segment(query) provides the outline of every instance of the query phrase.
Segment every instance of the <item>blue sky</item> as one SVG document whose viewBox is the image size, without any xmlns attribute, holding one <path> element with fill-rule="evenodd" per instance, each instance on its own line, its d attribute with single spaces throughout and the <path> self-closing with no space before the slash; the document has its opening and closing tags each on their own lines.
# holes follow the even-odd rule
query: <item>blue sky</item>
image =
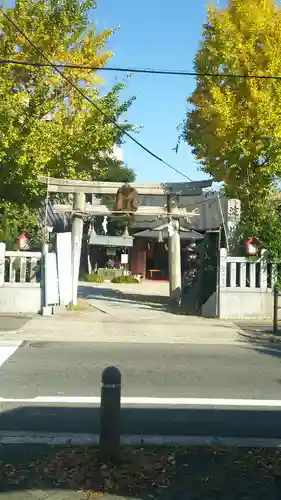
<svg viewBox="0 0 281 500">
<path fill-rule="evenodd" d="M 93 13 L 93 17 L 97 22 L 97 28 L 100 30 L 120 25 L 119 31 L 115 33 L 109 44 L 115 55 L 111 62 L 112 66 L 181 69 L 192 70 L 194 56 L 199 46 L 202 27 L 206 17 L 206 0 L 177 0 L 173 3 L 160 0 L 98 0 L 98 7 Z M 147 75 L 134 74 L 129 81 L 123 97 L 137 96 L 127 116 L 131 123 L 144 126 L 136 138 L 159 156 L 195 180 L 205 178 L 204 174 L 198 170 L 198 165 L 187 145 L 182 144 L 177 155 L 172 149 L 176 146 L 178 135 L 177 126 L 184 119 L 186 108 L 186 98 L 194 89 L 194 79 L 190 77 Z M 137 181 L 144 182 L 180 181 L 184 179 L 166 167 L 143 151 L 128 138 L 123 147 L 126 163 L 137 172 Z M 105 82 L 108 86 L 116 79 L 122 78 L 121 74 L 104 73 Z"/>
<path fill-rule="evenodd" d="M 206 19 L 206 5 L 209 0 L 177 0 L 173 3 L 161 0 L 97 0 L 98 6 L 92 13 L 91 20 L 95 21 L 99 31 L 120 25 L 120 28 L 111 39 L 108 46 L 115 54 L 110 64 L 117 67 L 138 67 L 164 69 L 176 69 L 193 70 L 193 60 L 200 43 L 202 25 Z M 133 74 L 123 94 L 125 100 L 133 95 L 137 97 L 126 116 L 129 122 L 143 127 L 135 137 L 144 145 L 173 166 L 195 180 L 206 178 L 204 174 L 198 170 L 199 166 L 187 145 L 182 142 L 177 155 L 173 150 L 177 144 L 178 136 L 177 126 L 184 120 L 186 109 L 186 97 L 191 94 L 195 83 L 193 77 L 149 75 Z M 183 181 L 183 177 L 177 174 L 150 156 L 128 138 L 123 146 L 126 165 L 135 170 L 139 182 Z M 114 82 L 122 80 L 126 76 L 121 73 L 103 72 L 106 87 L 110 87 Z M 2 0 L 7 7 L 13 4 L 12 0 Z M 225 4 L 224 0 L 215 0 L 216 4 Z"/>
</svg>

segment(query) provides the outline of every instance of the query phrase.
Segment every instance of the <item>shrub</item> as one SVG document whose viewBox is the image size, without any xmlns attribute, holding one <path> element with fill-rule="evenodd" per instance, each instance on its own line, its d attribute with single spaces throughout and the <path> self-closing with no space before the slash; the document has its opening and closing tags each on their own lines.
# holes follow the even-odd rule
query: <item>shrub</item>
<svg viewBox="0 0 281 500">
<path fill-rule="evenodd" d="M 130 275 L 124 275 L 122 276 L 114 277 L 111 282 L 114 283 L 134 284 L 132 283 L 136 284 L 139 283 L 139 280 L 136 278 Z"/>
<path fill-rule="evenodd" d="M 103 283 L 104 281 L 104 280 L 103 276 L 98 275 L 98 273 L 94 272 L 91 273 L 86 275 L 84 279 L 85 279 L 85 281 L 93 283 Z"/>
</svg>

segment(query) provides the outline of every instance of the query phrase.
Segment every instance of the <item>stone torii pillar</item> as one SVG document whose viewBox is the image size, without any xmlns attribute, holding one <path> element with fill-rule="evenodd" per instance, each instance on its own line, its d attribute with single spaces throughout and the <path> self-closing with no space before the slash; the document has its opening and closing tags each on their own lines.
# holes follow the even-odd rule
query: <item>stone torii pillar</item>
<svg viewBox="0 0 281 500">
<path fill-rule="evenodd" d="M 85 210 L 85 192 L 79 192 L 75 194 L 74 203 L 74 211 L 72 225 L 72 232 L 71 236 L 72 244 L 72 303 L 75 307 L 77 305 L 78 293 L 78 286 L 80 266 L 81 253 L 83 233 L 83 214 Z"/>
</svg>

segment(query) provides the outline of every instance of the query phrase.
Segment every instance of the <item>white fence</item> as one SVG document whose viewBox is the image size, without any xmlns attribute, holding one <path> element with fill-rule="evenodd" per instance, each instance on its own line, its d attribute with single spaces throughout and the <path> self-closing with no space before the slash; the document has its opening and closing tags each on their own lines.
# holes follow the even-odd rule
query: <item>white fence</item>
<svg viewBox="0 0 281 500">
<path fill-rule="evenodd" d="M 37 313 L 41 310 L 42 298 L 42 292 L 40 284 L 41 278 L 41 252 L 32 252 L 6 251 L 6 247 L 4 243 L 0 243 L 0 313 Z"/>
<path fill-rule="evenodd" d="M 34 313 L 51 314 L 54 308 L 59 305 L 67 306 L 71 301 L 72 295 L 72 262 L 71 233 L 61 233 L 57 235 L 57 252 L 46 252 L 43 260 L 41 252 L 17 251 L 6 251 L 6 245 L 0 242 L 0 313 Z M 41 264 L 44 259 L 44 266 Z"/>
<path fill-rule="evenodd" d="M 10 251 L 6 251 L 5 254 L 4 281 L 4 283 L 40 283 L 40 268 L 41 252 L 30 252 Z"/>
<path fill-rule="evenodd" d="M 220 277 L 218 295 L 218 305 L 219 317 L 224 318 L 240 318 L 251 317 L 262 318 L 272 317 L 273 305 L 273 286 L 279 273 L 280 265 L 275 263 L 267 262 L 263 254 L 259 260 L 253 260 L 243 257 L 229 257 L 225 249 L 221 249 L 220 254 Z"/>
<path fill-rule="evenodd" d="M 259 259 L 253 260 L 243 257 L 233 257 L 227 256 L 225 249 L 221 249 L 220 258 L 220 287 L 227 288 L 243 289 L 247 288 L 272 289 L 277 278 L 278 272 L 279 264 L 267 262 L 263 256 Z"/>
</svg>

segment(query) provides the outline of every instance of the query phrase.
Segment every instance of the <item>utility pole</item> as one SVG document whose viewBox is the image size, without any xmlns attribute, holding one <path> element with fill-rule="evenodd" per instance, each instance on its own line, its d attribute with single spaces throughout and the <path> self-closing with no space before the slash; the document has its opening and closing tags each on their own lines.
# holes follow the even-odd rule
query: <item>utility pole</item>
<svg viewBox="0 0 281 500">
<path fill-rule="evenodd" d="M 79 192 L 75 194 L 74 203 L 74 212 L 72 226 L 72 304 L 77 306 L 78 284 L 81 252 L 83 233 L 83 215 L 85 208 L 85 192 Z"/>
<path fill-rule="evenodd" d="M 170 300 L 172 305 L 177 305 L 180 303 L 181 295 L 182 284 L 181 269 L 181 255 L 180 232 L 179 218 L 173 219 L 171 216 L 172 226 L 172 231 L 168 231 L 168 247 L 169 269 L 169 278 L 170 296 Z M 167 198 L 167 210 L 170 215 L 173 211 L 175 202 L 172 195 L 170 193 Z M 176 203 L 176 207 L 179 205 Z"/>
</svg>

